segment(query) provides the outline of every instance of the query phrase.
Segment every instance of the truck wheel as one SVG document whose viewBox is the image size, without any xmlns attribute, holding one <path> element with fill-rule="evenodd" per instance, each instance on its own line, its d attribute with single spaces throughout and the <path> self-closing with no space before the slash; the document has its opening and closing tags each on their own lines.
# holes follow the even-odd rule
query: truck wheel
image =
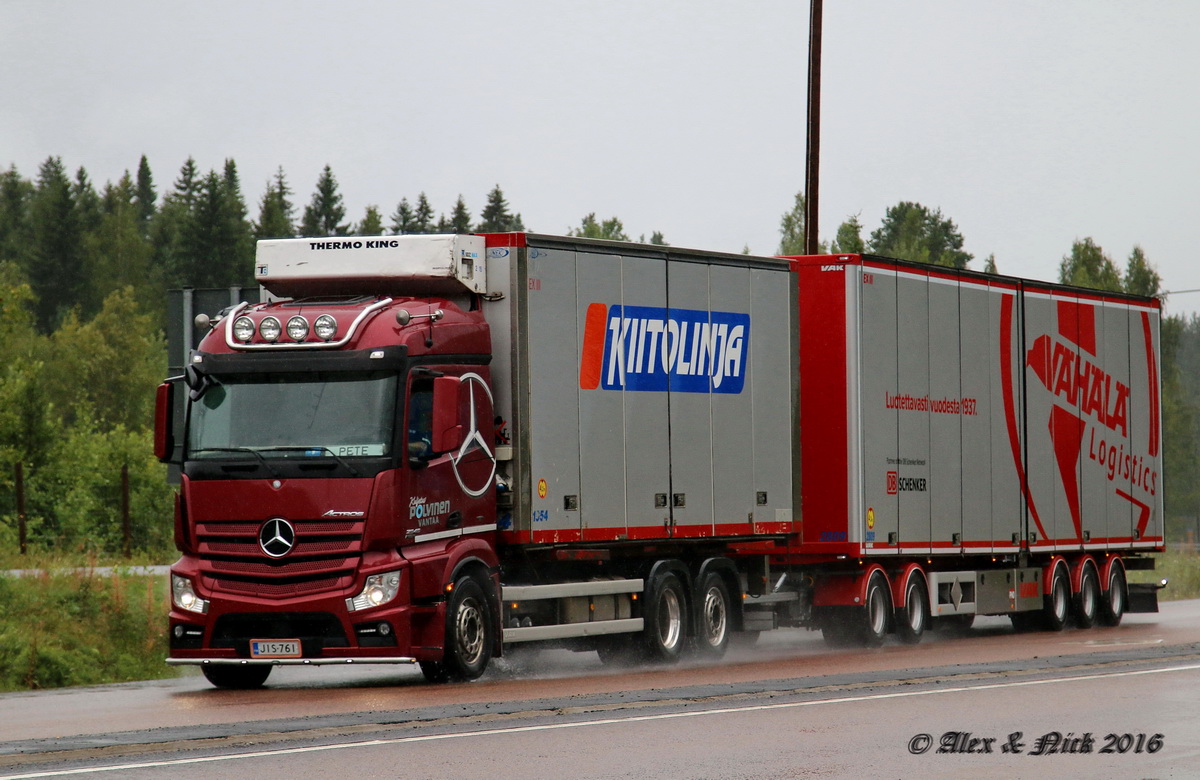
<svg viewBox="0 0 1200 780">
<path fill-rule="evenodd" d="M 1110 570 L 1108 591 L 1106 597 L 1101 599 L 1099 619 L 1102 625 L 1109 626 L 1115 626 L 1119 625 L 1126 610 L 1127 603 L 1127 588 L 1124 570 L 1119 564 L 1114 564 Z"/>
<path fill-rule="evenodd" d="M 1080 592 L 1075 596 L 1072 611 L 1076 624 L 1081 628 L 1090 628 L 1096 623 L 1100 600 L 1100 592 L 1098 578 L 1095 567 L 1089 563 L 1085 563 L 1082 571 L 1080 583 Z"/>
<path fill-rule="evenodd" d="M 836 648 L 843 648 L 855 644 L 855 632 L 849 608 L 839 607 L 831 611 L 822 624 L 821 629 L 823 639 L 828 646 Z"/>
<path fill-rule="evenodd" d="M 730 639 L 730 625 L 731 603 L 728 587 L 720 575 L 710 572 L 705 577 L 697 597 L 696 643 L 698 651 L 705 656 L 713 658 L 720 658 L 726 653 Z"/>
<path fill-rule="evenodd" d="M 1042 625 L 1044 629 L 1052 631 L 1061 631 L 1065 626 L 1067 621 L 1071 597 L 1069 580 L 1066 565 L 1059 563 L 1055 568 L 1051 578 L 1050 593 L 1044 596 L 1044 603 L 1042 613 Z"/>
<path fill-rule="evenodd" d="M 929 620 L 928 598 L 919 576 L 911 576 L 905 588 L 905 602 L 903 606 L 895 611 L 896 631 L 899 640 L 907 644 L 915 644 L 919 643 L 927 627 Z"/>
<path fill-rule="evenodd" d="M 859 644 L 865 647 L 877 647 L 883 643 L 889 628 L 889 619 L 891 611 L 891 601 L 885 579 L 877 572 L 871 576 L 867 587 L 866 598 L 858 629 Z"/>
<path fill-rule="evenodd" d="M 686 593 L 680 580 L 674 573 L 666 572 L 655 579 L 647 599 L 644 616 L 644 632 L 645 648 L 650 660 L 670 663 L 678 660 L 686 643 L 687 627 Z"/>
<path fill-rule="evenodd" d="M 203 674 L 211 684 L 219 688 L 234 689 L 251 689 L 261 687 L 269 676 L 273 668 L 269 665 L 256 664 L 234 665 L 218 665 L 208 664 L 201 667 Z"/>
<path fill-rule="evenodd" d="M 455 584 L 447 609 L 446 640 L 443 663 L 447 680 L 472 680 L 482 675 L 491 659 L 493 638 L 492 611 L 483 587 L 477 580 L 469 576 L 463 576 Z M 429 674 L 421 665 L 428 679 Z"/>
</svg>

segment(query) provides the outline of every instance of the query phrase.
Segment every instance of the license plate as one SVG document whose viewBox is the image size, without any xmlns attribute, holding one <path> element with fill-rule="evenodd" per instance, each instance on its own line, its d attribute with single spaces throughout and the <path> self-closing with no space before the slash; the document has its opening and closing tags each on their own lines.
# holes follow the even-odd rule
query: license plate
<svg viewBox="0 0 1200 780">
<path fill-rule="evenodd" d="M 288 658 L 301 657 L 301 642 L 297 639 L 289 640 L 250 640 L 250 653 L 252 658 Z"/>
</svg>

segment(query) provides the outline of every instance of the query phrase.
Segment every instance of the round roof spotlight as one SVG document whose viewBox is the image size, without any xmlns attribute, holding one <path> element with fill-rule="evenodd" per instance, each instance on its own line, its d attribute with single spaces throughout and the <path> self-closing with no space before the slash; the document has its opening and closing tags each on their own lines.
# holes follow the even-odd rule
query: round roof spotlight
<svg viewBox="0 0 1200 780">
<path fill-rule="evenodd" d="M 274 342 L 278 340 L 282 331 L 281 325 L 278 319 L 272 316 L 267 316 L 259 323 L 259 334 L 265 341 Z"/>
<path fill-rule="evenodd" d="M 252 319 L 246 316 L 241 316 L 236 319 L 233 324 L 233 333 L 235 338 L 242 342 L 249 342 L 253 337 L 255 331 L 255 327 Z"/>
<path fill-rule="evenodd" d="M 294 341 L 298 342 L 302 341 L 307 337 L 309 330 L 309 325 L 307 320 L 302 316 L 297 315 L 290 318 L 287 323 L 287 335 Z"/>
<path fill-rule="evenodd" d="M 314 327 L 314 331 L 317 337 L 325 341 L 331 340 L 337 334 L 337 322 L 331 315 L 322 315 L 315 320 Z"/>
</svg>

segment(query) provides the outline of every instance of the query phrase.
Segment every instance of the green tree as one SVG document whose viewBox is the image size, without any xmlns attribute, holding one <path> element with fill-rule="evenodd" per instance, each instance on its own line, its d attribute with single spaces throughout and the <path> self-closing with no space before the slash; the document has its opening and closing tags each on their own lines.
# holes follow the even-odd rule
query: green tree
<svg viewBox="0 0 1200 780">
<path fill-rule="evenodd" d="M 139 224 L 144 235 L 148 235 L 149 226 L 155 214 L 157 196 L 155 191 L 152 173 L 146 155 L 141 155 L 136 176 L 136 186 L 134 202 L 136 206 Z"/>
<path fill-rule="evenodd" d="M 1157 296 L 1161 294 L 1161 278 L 1152 264 L 1148 262 L 1144 252 L 1140 246 L 1135 245 L 1129 257 L 1124 277 L 1124 288 L 1126 292 L 1146 296 Z"/>
<path fill-rule="evenodd" d="M 385 234 L 382 216 L 377 205 L 368 205 L 363 219 L 353 231 L 355 235 L 370 236 L 376 236 Z"/>
<path fill-rule="evenodd" d="M 181 168 L 171 190 L 164 195 L 162 204 L 153 219 L 150 227 L 151 241 L 154 248 L 154 265 L 162 271 L 168 287 L 196 286 L 189 278 L 192 271 L 200 262 L 196 257 L 196 248 L 188 240 L 198 232 L 194 226 L 196 204 L 201 188 L 200 178 L 194 159 L 189 157 Z"/>
<path fill-rule="evenodd" d="M 394 235 L 402 235 L 415 233 L 416 217 L 414 210 L 406 198 L 402 198 L 391 218 L 391 230 Z"/>
<path fill-rule="evenodd" d="M 425 193 L 421 192 L 418 197 L 415 209 L 413 227 L 412 233 L 421 234 L 425 234 L 433 232 L 435 228 L 435 224 L 433 220 L 434 211 Z"/>
<path fill-rule="evenodd" d="M 0 262 L 7 261 L 15 263 L 23 268 L 28 268 L 29 264 L 26 258 L 29 242 L 28 236 L 31 226 L 31 204 L 35 190 L 32 183 L 20 175 L 14 165 L 8 170 L 0 173 Z"/>
<path fill-rule="evenodd" d="M 568 235 L 587 238 L 623 241 L 630 241 L 629 237 L 625 232 L 622 221 L 615 216 L 601 222 L 597 221 L 595 213 L 593 212 L 585 216 L 581 221 L 580 227 L 569 230 Z"/>
<path fill-rule="evenodd" d="M 973 256 L 962 250 L 964 239 L 953 221 L 943 216 L 939 208 L 931 210 L 919 203 L 902 201 L 886 211 L 880 228 L 872 232 L 868 244 L 871 252 L 907 260 L 957 268 L 966 268 Z"/>
<path fill-rule="evenodd" d="M 833 243 L 831 251 L 836 254 L 862 254 L 865 250 L 865 244 L 862 235 L 862 226 L 856 214 L 840 224 Z"/>
<path fill-rule="evenodd" d="M 349 224 L 341 222 L 345 216 L 345 209 L 342 196 L 338 190 L 338 184 L 328 163 L 320 175 L 310 204 L 305 208 L 300 230 L 301 234 L 307 236 L 344 236 L 349 234 Z"/>
<path fill-rule="evenodd" d="M 806 206 L 805 195 L 801 192 L 796 192 L 793 207 L 782 215 L 780 227 L 781 239 L 777 254 L 783 256 L 789 256 L 802 255 L 806 253 Z"/>
<path fill-rule="evenodd" d="M 132 288 L 142 310 L 165 316 L 165 286 L 158 269 L 152 265 L 153 248 L 143 233 L 135 185 L 126 172 L 115 185 L 106 185 L 101 200 L 101 218 L 97 228 L 84 237 L 83 252 L 88 275 L 88 283 L 83 308 L 84 312 L 91 314 L 100 310 L 106 297 L 117 289 Z"/>
<path fill-rule="evenodd" d="M 486 204 L 480 215 L 481 220 L 476 232 L 486 233 L 491 232 L 520 232 L 526 230 L 520 215 L 510 213 L 508 204 L 498 183 L 488 194 Z"/>
<path fill-rule="evenodd" d="M 459 195 L 452 213 L 446 224 L 447 232 L 458 234 L 468 234 L 472 232 L 472 221 L 470 213 L 467 208 L 463 197 Z"/>
<path fill-rule="evenodd" d="M 260 201 L 259 218 L 253 227 L 254 237 L 258 239 L 283 238 L 291 238 L 295 236 L 294 217 L 294 207 L 290 199 L 291 191 L 287 183 L 282 165 L 277 171 L 273 180 L 268 180 L 265 191 Z"/>
<path fill-rule="evenodd" d="M 38 328 L 49 333 L 70 308 L 78 302 L 84 278 L 81 248 L 81 231 L 70 182 L 67 177 L 60 158 L 50 157 L 40 166 L 37 188 L 32 201 L 30 254 L 27 275 L 36 299 L 35 308 Z"/>
<path fill-rule="evenodd" d="M 994 274 L 998 274 L 994 252 L 985 259 L 983 270 L 985 273 Z"/>
<path fill-rule="evenodd" d="M 147 429 L 152 425 L 155 388 L 166 372 L 166 352 L 164 340 L 156 318 L 139 307 L 133 288 L 127 287 L 109 294 L 96 318 L 84 323 L 72 311 L 52 337 L 46 369 L 47 393 L 67 426 L 88 417 L 105 430 L 121 425 L 131 430 Z"/>
<path fill-rule="evenodd" d="M 76 177 L 72 185 L 71 191 L 75 209 L 78 216 L 78 223 L 81 233 L 85 234 L 98 228 L 101 218 L 100 198 L 84 168 L 80 167 L 76 173 Z"/>
<path fill-rule="evenodd" d="M 1109 256 L 1090 238 L 1074 241 L 1070 253 L 1064 257 L 1060 264 L 1059 283 L 1089 288 L 1111 291 L 1122 291 L 1123 287 L 1120 272 Z"/>
</svg>

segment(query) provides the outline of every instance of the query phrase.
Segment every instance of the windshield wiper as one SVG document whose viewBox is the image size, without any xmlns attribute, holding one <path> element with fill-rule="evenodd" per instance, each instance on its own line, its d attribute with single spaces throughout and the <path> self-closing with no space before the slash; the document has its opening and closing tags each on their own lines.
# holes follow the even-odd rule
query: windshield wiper
<svg viewBox="0 0 1200 780">
<path fill-rule="evenodd" d="M 268 470 L 273 477 L 279 477 L 280 475 L 268 462 L 262 454 L 256 449 L 248 447 L 205 447 L 192 451 L 197 453 L 206 452 L 213 452 L 234 453 L 243 454 L 247 453 L 252 455 L 259 460 L 262 465 Z"/>
<path fill-rule="evenodd" d="M 320 451 L 325 452 L 332 456 L 338 463 L 349 471 L 355 477 L 361 476 L 360 472 L 335 452 L 328 447 L 319 445 L 305 446 L 294 445 L 292 446 L 276 446 L 260 448 L 264 451 L 281 451 L 285 452 L 290 451 L 299 451 L 303 452 L 316 451 Z"/>
</svg>

